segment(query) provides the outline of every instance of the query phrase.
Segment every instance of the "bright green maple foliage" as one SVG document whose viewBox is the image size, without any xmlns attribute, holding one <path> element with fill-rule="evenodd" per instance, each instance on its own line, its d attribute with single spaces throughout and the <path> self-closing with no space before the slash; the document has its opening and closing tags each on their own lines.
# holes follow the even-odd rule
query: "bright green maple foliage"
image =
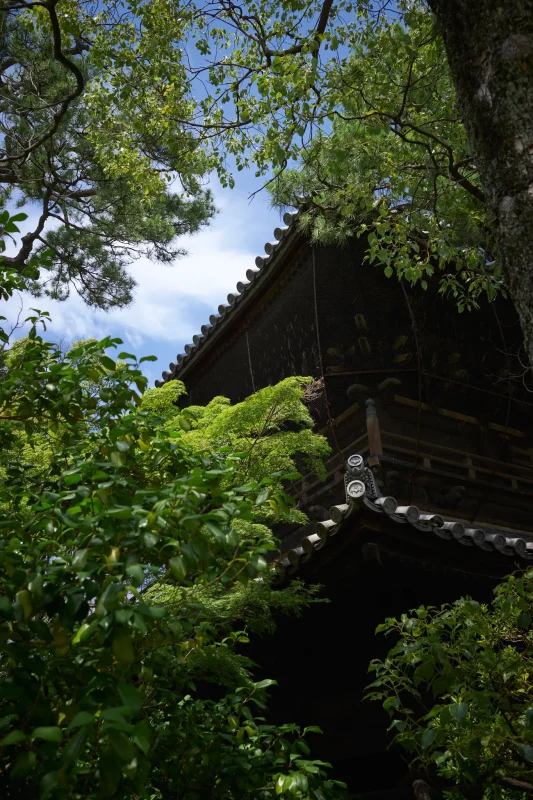
<svg viewBox="0 0 533 800">
<path fill-rule="evenodd" d="M 331 449 L 325 437 L 314 433 L 314 421 L 305 403 L 305 390 L 312 382 L 311 378 L 289 377 L 272 386 L 265 387 L 239 403 L 232 405 L 228 398 L 217 396 L 205 406 L 189 406 L 179 410 L 176 403 L 187 391 L 181 381 L 169 381 L 159 389 L 149 389 L 144 394 L 142 404 L 144 410 L 164 416 L 170 424 L 179 425 L 184 432 L 184 440 L 199 452 L 211 452 L 222 447 L 227 447 L 243 456 L 237 471 L 238 477 L 243 483 L 251 479 L 259 480 L 263 477 L 278 472 L 289 474 L 298 472 L 313 473 L 319 477 L 325 477 L 324 460 Z"/>
</svg>

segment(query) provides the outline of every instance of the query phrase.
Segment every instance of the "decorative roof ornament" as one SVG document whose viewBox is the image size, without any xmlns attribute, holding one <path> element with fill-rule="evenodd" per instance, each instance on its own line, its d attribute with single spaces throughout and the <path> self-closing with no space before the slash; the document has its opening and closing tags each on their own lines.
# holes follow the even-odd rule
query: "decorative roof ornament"
<svg viewBox="0 0 533 800">
<path fill-rule="evenodd" d="M 346 502 L 332 507 L 329 513 L 331 518 L 315 522 L 314 532 L 302 538 L 299 546 L 292 548 L 276 562 L 279 583 L 325 546 L 331 538 L 341 531 L 345 522 L 356 512 L 365 508 L 377 514 L 384 514 L 398 524 L 406 524 L 422 532 L 466 546 L 476 546 L 483 550 L 497 552 L 527 560 L 533 560 L 533 534 L 518 535 L 510 531 L 503 531 L 490 528 L 474 528 L 459 520 L 446 519 L 439 514 L 433 514 L 422 511 L 415 506 L 399 506 L 395 498 L 381 495 L 368 462 L 359 454 L 349 456 L 346 464 L 345 483 Z"/>
<path fill-rule="evenodd" d="M 166 371 L 162 373 L 162 380 L 156 380 L 155 384 L 158 388 L 166 381 L 179 377 L 180 370 L 195 354 L 229 316 L 247 294 L 251 287 L 257 285 L 257 281 L 261 279 L 271 266 L 291 231 L 295 229 L 295 222 L 300 212 L 286 212 L 283 216 L 284 227 L 276 227 L 274 231 L 274 241 L 268 242 L 264 245 L 266 256 L 256 256 L 255 267 L 246 271 L 247 282 L 239 281 L 236 287 L 236 293 L 230 293 L 227 297 L 227 302 L 218 306 L 218 314 L 212 314 L 209 318 L 209 325 L 203 325 L 201 329 L 201 335 L 194 335 L 192 343 L 185 345 L 183 354 L 178 355 L 170 373 Z"/>
</svg>

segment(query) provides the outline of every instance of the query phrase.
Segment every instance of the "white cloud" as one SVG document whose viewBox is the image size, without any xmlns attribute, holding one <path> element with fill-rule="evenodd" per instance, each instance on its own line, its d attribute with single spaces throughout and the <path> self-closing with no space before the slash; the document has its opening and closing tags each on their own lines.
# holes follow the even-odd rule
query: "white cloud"
<svg viewBox="0 0 533 800">
<path fill-rule="evenodd" d="M 266 198 L 259 198 L 249 205 L 245 192 L 215 190 L 215 202 L 220 211 L 212 225 L 194 236 L 180 241 L 189 253 L 173 266 L 157 264 L 143 258 L 131 265 L 130 270 L 137 283 L 133 305 L 127 308 L 106 312 L 88 308 L 74 292 L 67 301 L 61 302 L 24 297 L 25 309 L 34 306 L 48 310 L 52 318 L 51 334 L 54 339 L 63 338 L 69 341 L 93 336 L 99 338 L 109 334 L 123 338 L 134 348 L 139 349 L 147 339 L 154 343 L 161 342 L 161 349 L 166 350 L 170 342 L 175 343 L 177 353 L 208 318 L 235 288 L 237 281 L 244 280 L 247 269 L 253 266 L 255 256 L 263 249 L 258 242 L 264 242 L 278 217 L 266 207 Z M 13 319 L 18 311 L 18 304 L 14 299 L 8 305 L 7 317 Z"/>
</svg>

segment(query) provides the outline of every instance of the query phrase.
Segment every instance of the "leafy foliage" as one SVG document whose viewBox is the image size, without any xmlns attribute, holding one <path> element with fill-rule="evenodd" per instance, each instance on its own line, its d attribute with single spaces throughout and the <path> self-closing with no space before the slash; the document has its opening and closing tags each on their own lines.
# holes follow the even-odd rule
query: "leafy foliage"
<svg viewBox="0 0 533 800">
<path fill-rule="evenodd" d="M 304 389 L 313 379 L 300 377 L 289 377 L 272 386 L 261 389 L 242 402 L 232 405 L 228 398 L 215 397 L 205 407 L 191 406 L 178 410 L 177 403 L 186 391 L 181 381 L 170 381 L 158 390 L 148 389 L 143 397 L 142 408 L 150 413 L 157 412 L 166 418 L 169 424 L 178 424 L 184 432 L 184 440 L 200 452 L 211 452 L 225 446 L 243 456 L 237 471 L 239 480 L 259 479 L 277 472 L 289 474 L 302 470 L 315 473 L 319 477 L 324 475 L 323 459 L 331 452 L 326 438 L 313 432 L 314 422 L 304 402 Z"/>
<path fill-rule="evenodd" d="M 530 792 L 533 782 L 533 697 L 531 679 L 533 592 L 533 569 L 510 576 L 496 588 L 493 602 L 488 607 L 467 597 L 440 609 L 421 607 L 398 619 L 389 619 L 377 630 L 399 639 L 384 661 L 373 661 L 370 668 L 377 678 L 369 687 L 369 698 L 381 701 L 391 717 L 390 728 L 397 742 L 407 749 L 418 768 L 423 767 L 446 789 L 463 796 L 476 787 L 481 796 L 500 798 L 502 791 Z"/>
<path fill-rule="evenodd" d="M 88 55 L 91 48 L 90 39 L 103 21 L 92 20 L 90 30 L 81 27 L 77 16 L 92 13 L 87 4 L 55 2 L 45 4 L 7 2 L 0 12 L 0 183 L 0 204 L 30 205 L 38 214 L 13 255 L 5 256 L 5 263 L 17 273 L 27 275 L 27 287 L 36 295 L 46 294 L 57 299 L 66 299 L 73 287 L 88 304 L 104 308 L 129 304 L 135 283 L 126 267 L 142 254 L 169 264 L 185 251 L 175 243 L 178 237 L 195 232 L 215 214 L 211 196 L 201 185 L 203 170 L 197 160 L 192 174 L 183 160 L 178 160 L 174 149 L 165 148 L 145 127 L 128 159 L 141 159 L 147 165 L 143 173 L 153 177 L 142 184 L 126 180 L 126 173 L 110 174 L 88 132 L 92 120 L 88 96 L 100 68 Z M 47 254 L 47 269 L 29 276 L 27 269 L 35 253 Z M 168 182 L 158 177 L 163 168 L 178 182 L 178 191 L 172 191 Z M 123 152 L 115 139 L 112 146 L 117 154 Z"/>
<path fill-rule="evenodd" d="M 243 456 L 218 447 L 195 449 L 176 419 L 157 406 L 153 394 L 142 401 L 146 380 L 135 357 L 122 351 L 115 360 L 106 351 L 121 344 L 117 338 L 78 343 L 66 353 L 37 334 L 48 315 L 35 310 L 28 337 L 12 345 L 5 333 L 0 400 L 0 430 L 3 445 L 0 471 L 0 781 L 3 796 L 12 798 L 129 797 L 239 798 L 283 796 L 319 800 L 336 796 L 340 786 L 326 777 L 324 764 L 311 758 L 305 732 L 294 725 L 271 726 L 263 717 L 269 680 L 254 681 L 250 662 L 238 651 L 251 632 L 271 631 L 275 612 L 299 613 L 315 596 L 299 584 L 278 593 L 271 588 L 267 556 L 276 548 L 270 528 L 256 521 L 268 499 L 279 509 L 291 502 L 282 492 L 283 473 L 241 481 Z"/>
<path fill-rule="evenodd" d="M 173 235 L 196 229 L 213 211 L 199 184 L 214 169 L 225 185 L 234 185 L 230 162 L 240 170 L 255 164 L 257 177 L 275 171 L 269 182 L 276 203 L 304 208 L 303 222 L 319 241 L 348 236 L 354 229 L 371 232 L 368 257 L 387 271 L 424 284 L 437 270 L 442 291 L 454 295 L 460 310 L 474 307 L 481 293 L 491 298 L 502 289 L 501 261 L 478 169 L 461 117 L 439 28 L 426 0 L 389 0 L 377 5 L 369 0 L 313 0 L 255 0 L 243 3 L 209 2 L 177 4 L 170 0 L 97 3 L 93 1 L 38 4 L 28 1 L 7 4 L 1 36 L 7 59 L 1 64 L 4 149 L 0 154 L 0 176 L 10 191 L 17 186 L 29 201 L 41 204 L 43 215 L 61 220 L 58 230 L 38 228 L 26 239 L 15 264 L 20 268 L 43 239 L 50 245 L 54 267 L 48 290 L 63 297 L 72 281 L 90 302 L 106 305 L 128 302 L 132 285 L 123 268 L 134 248 L 149 249 L 164 260 L 171 259 Z M 183 190 L 179 195 L 168 194 L 168 182 L 177 173 Z"/>
<path fill-rule="evenodd" d="M 132 247 L 150 245 L 164 261 L 174 234 L 195 229 L 213 211 L 198 182 L 211 170 L 217 170 L 223 183 L 233 185 L 228 155 L 240 170 L 255 162 L 258 176 L 274 170 L 271 186 L 276 203 L 304 208 L 303 223 L 319 241 L 370 231 L 368 258 L 393 273 L 424 285 L 437 270 L 442 290 L 455 296 L 460 310 L 473 307 L 482 293 L 491 298 L 503 287 L 491 222 L 476 165 L 460 115 L 440 31 L 424 0 L 403 0 L 376 5 L 367 0 L 301 3 L 294 0 L 256 0 L 242 4 L 150 2 L 121 2 L 35 5 L 17 2 L 7 13 L 3 37 L 8 58 L 3 67 L 5 120 L 4 178 L 8 186 L 35 186 L 25 195 L 61 220 L 61 227 L 26 240 L 25 256 L 44 238 L 51 245 L 54 268 L 50 291 L 61 297 L 73 281 L 91 303 L 126 303 L 130 290 L 123 268 Z M 169 196 L 167 182 L 177 172 L 185 194 Z M 37 68 L 42 72 L 39 103 L 30 91 Z M 51 158 L 53 182 L 50 192 L 42 171 L 49 168 Z M 34 148 L 33 130 L 41 131 L 46 141 Z M 60 123 L 55 131 L 54 115 L 60 103 Z M 77 167 L 62 154 L 76 153 Z M 21 101 L 26 109 L 22 118 L 18 114 Z M 25 157 L 25 146 L 31 147 L 31 159 Z"/>
<path fill-rule="evenodd" d="M 435 21 L 424 2 L 397 3 L 395 12 L 370 20 L 330 80 L 343 87 L 343 97 L 332 118 L 332 130 L 316 136 L 301 153 L 301 167 L 287 171 L 271 186 L 276 203 L 303 207 L 302 223 L 316 241 L 337 241 L 369 232 L 368 261 L 382 265 L 389 277 L 395 274 L 413 283 L 419 280 L 425 288 L 433 273 L 440 273 L 440 289 L 456 297 L 460 311 L 474 306 L 481 293 L 491 298 L 501 289 L 502 275 L 495 258 L 490 216 L 480 185 L 480 180 L 458 109 L 444 46 Z"/>
</svg>

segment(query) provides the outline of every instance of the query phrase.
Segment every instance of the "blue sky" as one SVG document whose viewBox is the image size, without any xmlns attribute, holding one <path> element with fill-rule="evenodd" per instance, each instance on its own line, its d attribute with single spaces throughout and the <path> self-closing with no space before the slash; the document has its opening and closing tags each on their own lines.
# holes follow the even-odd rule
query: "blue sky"
<svg viewBox="0 0 533 800">
<path fill-rule="evenodd" d="M 88 308 L 75 293 L 65 302 L 22 296 L 25 311 L 33 306 L 49 311 L 52 319 L 48 335 L 50 339 L 68 342 L 90 337 L 102 338 L 107 334 L 124 339 L 124 349 L 140 356 L 152 354 L 158 356 L 158 361 L 145 363 L 144 368 L 151 385 L 177 356 L 209 317 L 234 289 L 238 280 L 245 280 L 246 270 L 253 266 L 256 255 L 263 254 L 264 243 L 272 239 L 273 228 L 280 223 L 281 213 L 270 208 L 269 197 L 266 191 L 260 192 L 250 203 L 248 195 L 262 184 L 250 174 L 239 173 L 235 189 L 223 189 L 215 178 L 211 185 L 219 212 L 210 226 L 198 234 L 179 240 L 189 253 L 172 266 L 158 264 L 143 258 L 133 264 L 130 269 L 138 284 L 133 304 L 128 308 L 106 312 Z M 11 320 L 17 316 L 20 300 L 14 297 L 1 312 Z"/>
</svg>

